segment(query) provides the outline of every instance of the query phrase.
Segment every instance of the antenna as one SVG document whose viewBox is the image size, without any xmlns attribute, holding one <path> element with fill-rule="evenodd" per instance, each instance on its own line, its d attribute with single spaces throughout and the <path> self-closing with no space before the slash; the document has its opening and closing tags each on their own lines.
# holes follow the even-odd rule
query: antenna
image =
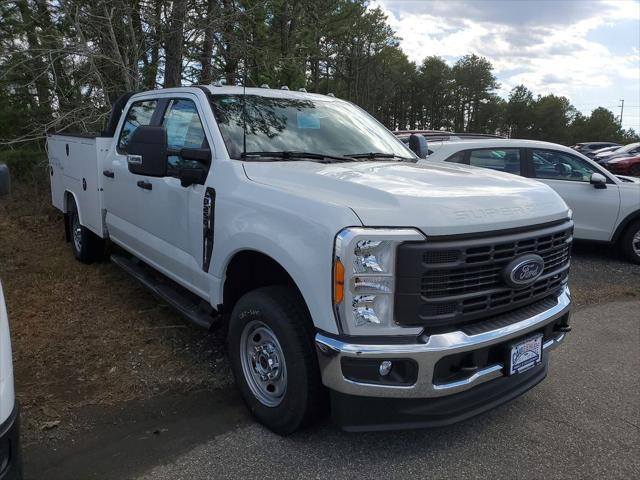
<svg viewBox="0 0 640 480">
<path fill-rule="evenodd" d="M 246 94 L 247 72 L 247 66 L 245 62 L 244 67 L 243 92 L 242 110 L 243 120 L 243 150 L 242 159 L 246 158 L 246 130 L 247 126 L 246 103 Z"/>
</svg>

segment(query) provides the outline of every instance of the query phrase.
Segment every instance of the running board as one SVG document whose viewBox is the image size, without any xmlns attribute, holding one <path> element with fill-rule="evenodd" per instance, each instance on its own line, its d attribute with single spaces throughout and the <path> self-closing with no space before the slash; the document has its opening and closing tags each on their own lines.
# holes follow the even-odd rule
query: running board
<svg viewBox="0 0 640 480">
<path fill-rule="evenodd" d="M 135 257 L 129 257 L 114 253 L 110 258 L 112 262 L 136 279 L 155 294 L 189 320 L 199 326 L 209 329 L 215 328 L 220 322 L 220 315 L 203 300 L 144 264 Z"/>
</svg>

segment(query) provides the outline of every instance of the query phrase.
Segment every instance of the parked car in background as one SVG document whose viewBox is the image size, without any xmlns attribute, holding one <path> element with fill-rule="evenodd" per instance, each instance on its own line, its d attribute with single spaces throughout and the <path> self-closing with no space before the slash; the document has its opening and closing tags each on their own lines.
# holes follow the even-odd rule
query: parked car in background
<svg viewBox="0 0 640 480">
<path fill-rule="evenodd" d="M 640 142 L 628 144 L 617 149 L 612 151 L 600 153 L 594 156 L 593 160 L 597 162 L 602 165 L 604 165 L 610 160 L 615 158 L 619 158 L 633 156 L 640 153 Z"/>
<path fill-rule="evenodd" d="M 2 286 L 0 282 L 0 480 L 18 480 L 22 478 L 22 468 L 20 451 L 18 410 L 15 398 L 11 342 L 7 311 Z M 0 196 L 7 193 L 9 188 L 9 171 L 5 165 L 0 165 Z"/>
<path fill-rule="evenodd" d="M 478 133 L 460 133 L 437 130 L 407 130 L 403 131 L 395 131 L 393 132 L 403 143 L 408 144 L 411 135 L 423 135 L 428 142 L 441 141 L 467 140 L 471 139 L 492 138 L 505 138 L 498 135 Z"/>
<path fill-rule="evenodd" d="M 621 148 L 620 144 L 615 146 L 605 147 L 597 150 L 580 152 L 582 153 L 589 158 L 592 159 L 597 155 L 603 153 L 612 152 L 620 148 Z"/>
<path fill-rule="evenodd" d="M 596 150 L 608 147 L 616 147 L 622 146 L 617 143 L 613 142 L 582 142 L 584 143 L 579 143 L 571 147 L 573 149 L 577 151 L 586 155 L 586 153 L 595 151 Z"/>
<path fill-rule="evenodd" d="M 460 163 L 509 173 L 539 180 L 554 189 L 565 201 L 573 211 L 575 226 L 574 237 L 579 239 L 615 242 L 630 261 L 640 264 L 640 183 L 617 177 L 595 162 L 568 147 L 542 141 L 485 139 L 460 142 L 449 142 L 428 146 L 435 152 L 422 162 L 441 161 Z"/>
<path fill-rule="evenodd" d="M 230 361 L 239 390 L 254 416 L 274 431 L 286 435 L 319 418 L 330 395 L 333 416 L 344 429 L 355 430 L 440 426 L 474 416 L 520 395 L 546 378 L 550 351 L 563 341 L 569 329 L 570 294 L 567 287 L 573 224 L 567 204 L 547 186 L 531 180 L 465 167 L 440 164 L 417 165 L 426 153 L 425 137 L 409 136 L 410 150 L 362 109 L 334 97 L 280 89 L 203 86 L 139 92 L 116 102 L 106 136 L 51 135 L 48 141 L 52 203 L 64 213 L 67 237 L 76 258 L 87 263 L 101 255 L 100 245 L 106 238 L 118 246 L 111 259 L 199 326 L 226 327 Z"/>
<path fill-rule="evenodd" d="M 637 156 L 617 157 L 609 160 L 605 163 L 605 167 L 611 172 L 617 175 L 628 175 L 634 177 L 640 177 L 640 155 L 635 155 Z"/>
</svg>

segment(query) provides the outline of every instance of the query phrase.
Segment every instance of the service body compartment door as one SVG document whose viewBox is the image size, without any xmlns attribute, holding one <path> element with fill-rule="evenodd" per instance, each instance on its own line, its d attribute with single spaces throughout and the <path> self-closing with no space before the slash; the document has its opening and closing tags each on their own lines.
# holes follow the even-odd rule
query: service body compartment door
<svg viewBox="0 0 640 480">
<path fill-rule="evenodd" d="M 110 144 L 111 139 L 80 136 L 64 135 L 55 135 L 50 137 L 48 142 L 50 171 L 51 176 L 52 198 L 53 205 L 64 211 L 67 206 L 64 199 L 66 191 L 72 193 L 77 205 L 81 224 L 98 235 L 103 236 L 102 219 L 101 195 L 97 171 L 100 163 L 100 159 L 105 153 L 98 150 Z"/>
</svg>

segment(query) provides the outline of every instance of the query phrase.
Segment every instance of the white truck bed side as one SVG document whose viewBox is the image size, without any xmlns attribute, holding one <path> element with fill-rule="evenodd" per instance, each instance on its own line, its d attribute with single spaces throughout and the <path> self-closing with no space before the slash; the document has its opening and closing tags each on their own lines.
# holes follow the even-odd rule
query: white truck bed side
<svg viewBox="0 0 640 480">
<path fill-rule="evenodd" d="M 101 172 L 103 160 L 112 142 L 112 137 L 98 137 L 63 135 L 50 135 L 47 140 L 48 155 L 50 168 L 52 202 L 55 207 L 66 213 L 68 209 L 68 199 L 66 195 L 68 191 L 75 199 L 81 223 L 100 237 L 104 236 L 102 213 L 102 176 Z"/>
</svg>

